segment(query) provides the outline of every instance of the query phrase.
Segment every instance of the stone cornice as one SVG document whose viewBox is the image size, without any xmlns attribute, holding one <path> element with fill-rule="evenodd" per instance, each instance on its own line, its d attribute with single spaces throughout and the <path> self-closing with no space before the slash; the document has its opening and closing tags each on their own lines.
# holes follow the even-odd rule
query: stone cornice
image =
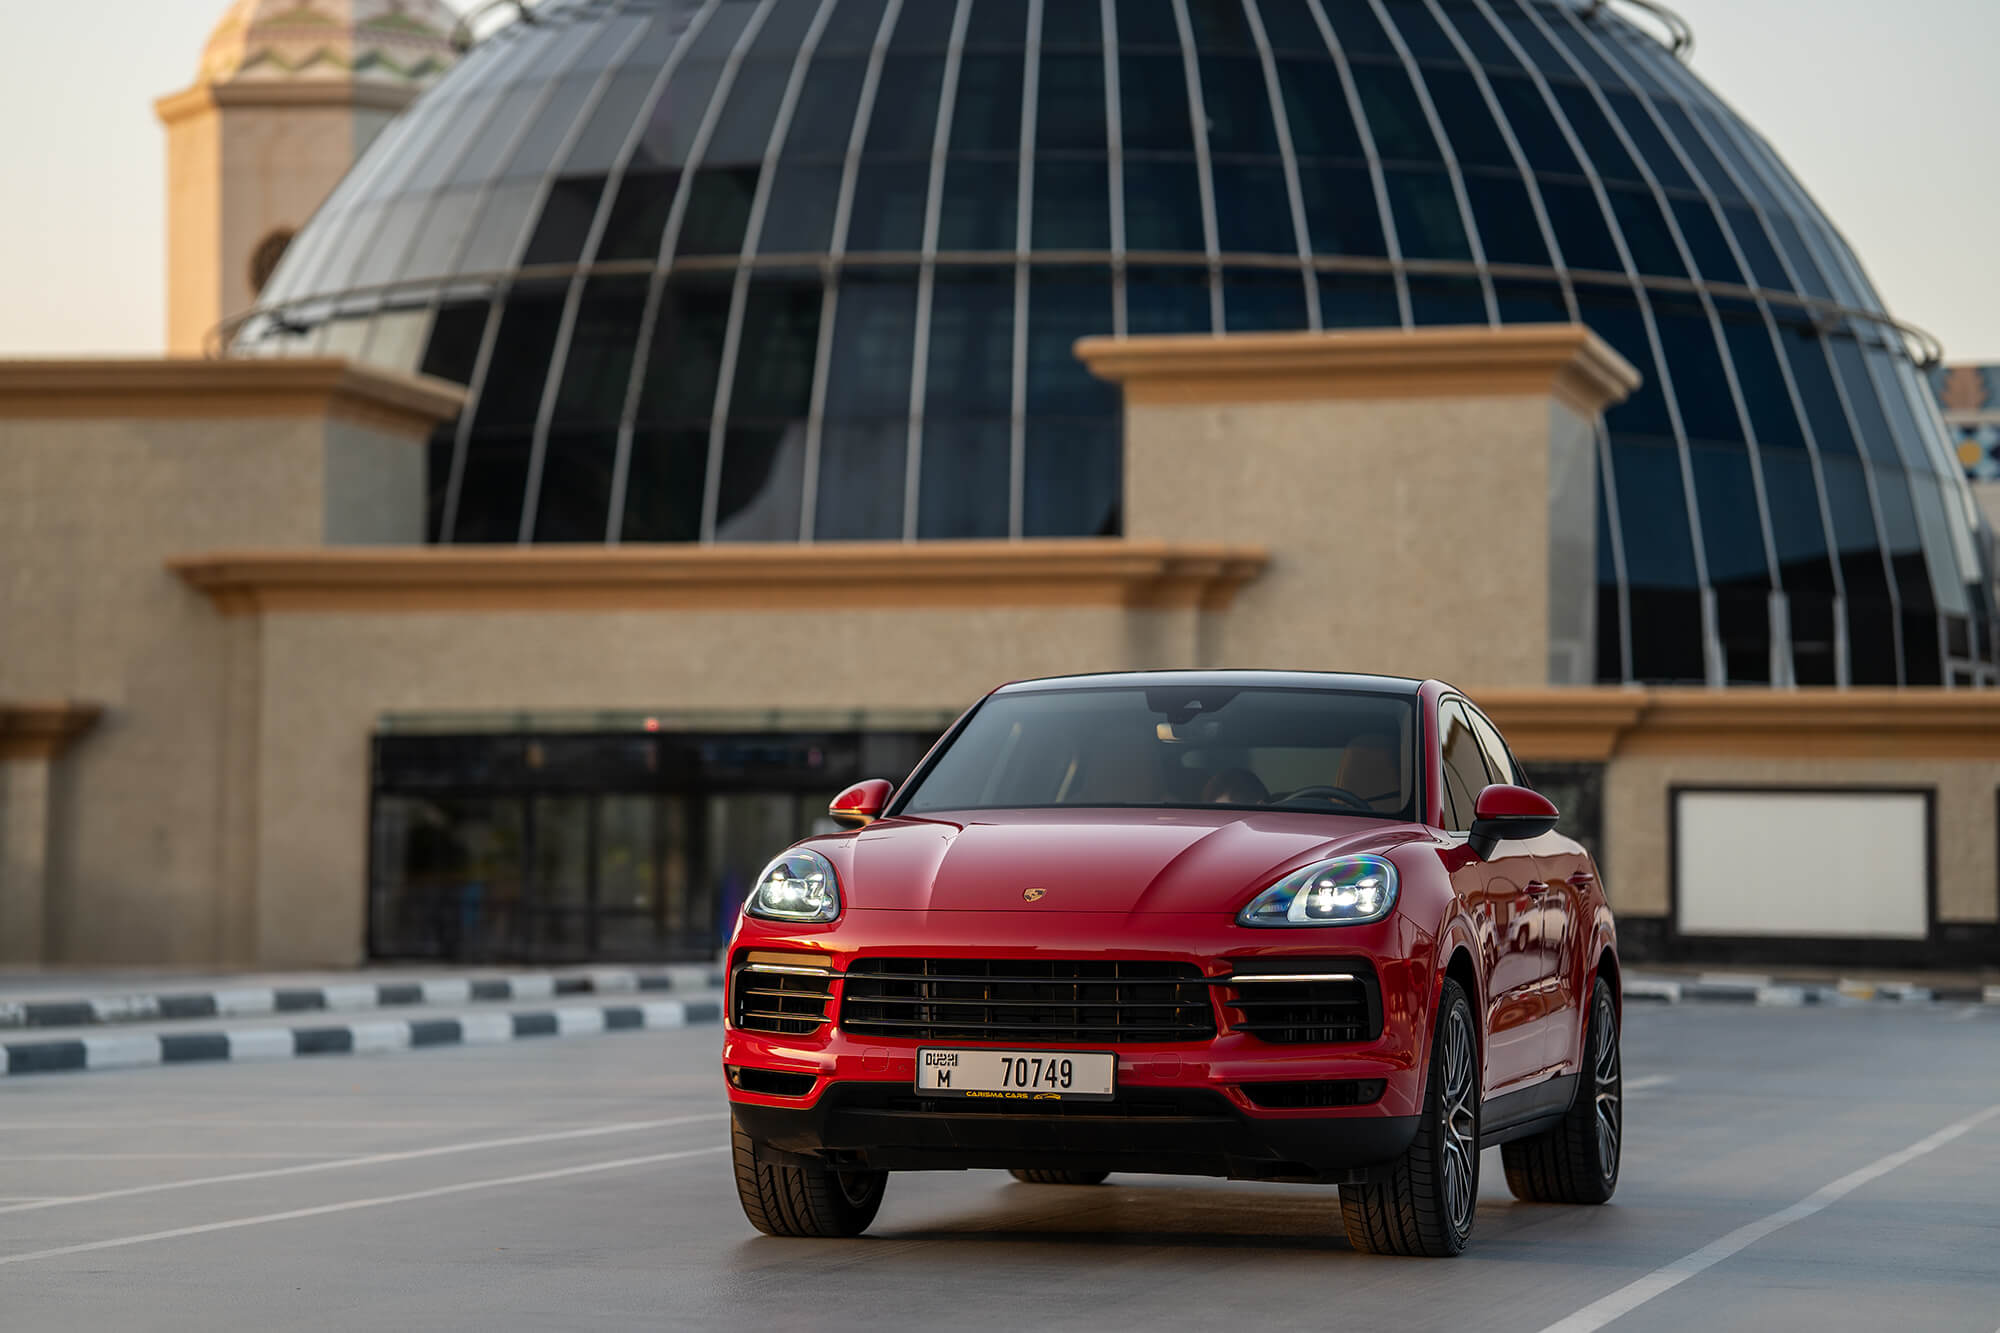
<svg viewBox="0 0 2000 1333">
<path fill-rule="evenodd" d="M 0 701 L 0 760 L 47 760 L 57 758 L 79 737 L 95 725 L 102 713 L 100 706 L 72 701 Z"/>
<path fill-rule="evenodd" d="M 1727 756 L 1811 759 L 1955 759 L 2000 761 L 2000 690 L 1884 688 L 1770 690 L 1640 689 L 1597 689 L 1493 690 L 1472 693 L 1525 761 L 1594 761 L 1643 756 Z"/>
<path fill-rule="evenodd" d="M 320 80 L 246 79 L 222 84 L 200 84 L 155 100 L 154 111 L 162 124 L 170 126 L 212 109 L 223 107 L 323 107 L 369 109 L 398 112 L 410 105 L 425 89 L 420 86 L 369 80 L 334 79 Z"/>
<path fill-rule="evenodd" d="M 1062 540 L 828 544 L 349 548 L 205 553 L 172 559 L 167 567 L 227 614 L 345 612 L 693 610 L 718 611 L 944 607 L 1101 606 L 1226 610 L 1240 586 L 1263 571 L 1269 557 L 1261 548 L 1142 540 Z"/>
<path fill-rule="evenodd" d="M 164 359 L 0 360 L 0 419 L 196 419 L 328 416 L 422 440 L 440 422 L 456 416 L 466 396 L 460 387 L 438 379 L 409 375 L 337 359 Z"/>
<path fill-rule="evenodd" d="M 1504 327 L 1440 327 L 1411 330 L 1358 330 L 1288 333 L 1084 338 L 1075 350 L 1095 376 L 1123 385 L 1128 403 L 1150 404 L 1538 395 L 1552 396 L 1588 418 L 1625 399 L 1641 382 L 1640 373 L 1599 337 L 1582 325 L 1539 324 Z"/>
</svg>

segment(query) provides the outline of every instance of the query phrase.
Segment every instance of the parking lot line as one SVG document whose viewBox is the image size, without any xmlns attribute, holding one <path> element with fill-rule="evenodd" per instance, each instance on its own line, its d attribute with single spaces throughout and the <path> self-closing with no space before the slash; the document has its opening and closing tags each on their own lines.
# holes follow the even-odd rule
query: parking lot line
<svg viewBox="0 0 2000 1333">
<path fill-rule="evenodd" d="M 1780 1229 L 1818 1213 L 1856 1189 L 1959 1138 L 2000 1115 L 1998 1104 L 1946 1127 L 1908 1147 L 1881 1158 L 1824 1186 L 1794 1205 L 1740 1227 L 1684 1257 L 1658 1269 L 1545 1328 L 1542 1333 L 1593 1333 L 1620 1317 Z"/>
<path fill-rule="evenodd" d="M 207 1186 L 330 1171 L 472 1152 L 646 1131 L 699 1122 L 720 1123 L 719 1115 L 710 1113 L 647 1121 L 609 1124 L 539 1134 L 439 1145 L 432 1147 L 346 1157 L 291 1166 L 239 1172 L 0 1206 L 0 1214 L 23 1212 Z"/>
<path fill-rule="evenodd" d="M 730 1145 L 719 1144 L 703 1147 L 466 1182 L 415 1191 L 279 1212 L 0 1256 L 0 1266 L 137 1245 L 166 1240 L 448 1196 L 456 1194 L 634 1168 L 727 1151 Z"/>
</svg>

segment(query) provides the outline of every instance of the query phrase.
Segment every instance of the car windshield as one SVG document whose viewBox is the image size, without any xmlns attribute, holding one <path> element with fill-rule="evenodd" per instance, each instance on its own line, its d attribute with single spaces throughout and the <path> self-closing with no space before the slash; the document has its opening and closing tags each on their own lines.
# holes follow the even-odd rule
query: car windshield
<svg viewBox="0 0 2000 1333">
<path fill-rule="evenodd" d="M 1103 687 L 1004 693 L 989 698 L 911 788 L 898 814 L 1027 807 L 1230 807 L 1413 818 L 1415 803 L 1413 703 L 1406 696 L 1311 689 L 1198 686 Z"/>
</svg>

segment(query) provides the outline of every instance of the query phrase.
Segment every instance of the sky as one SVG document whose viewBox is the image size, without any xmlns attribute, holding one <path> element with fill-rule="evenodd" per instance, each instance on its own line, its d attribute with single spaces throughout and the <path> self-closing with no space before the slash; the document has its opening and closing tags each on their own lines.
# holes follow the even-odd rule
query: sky
<svg viewBox="0 0 2000 1333">
<path fill-rule="evenodd" d="M 1992 64 L 2000 48 L 2000 3 L 1995 0 L 1669 0 L 1696 30 L 1695 70 L 1769 138 L 1855 247 L 1893 313 L 1940 336 L 1952 361 L 2000 361 L 2000 292 L 1991 233 L 2000 213 L 2000 174 L 1993 161 L 2000 95 Z M 164 340 L 164 135 L 150 108 L 154 99 L 190 83 L 204 42 L 227 0 L 0 0 L 0 184 L 11 203 L 1 208 L 0 356 L 159 354 Z"/>
</svg>

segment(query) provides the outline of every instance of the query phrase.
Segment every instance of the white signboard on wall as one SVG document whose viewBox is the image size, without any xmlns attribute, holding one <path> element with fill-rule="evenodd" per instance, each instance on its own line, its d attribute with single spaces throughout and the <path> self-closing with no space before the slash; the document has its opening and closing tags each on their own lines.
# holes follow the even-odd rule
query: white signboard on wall
<svg viewBox="0 0 2000 1333">
<path fill-rule="evenodd" d="M 1928 934 L 1929 839 L 1927 797 L 1920 793 L 1823 791 L 1683 791 L 1675 793 L 1677 930 L 1689 935 L 1827 937 L 1922 939 Z"/>
</svg>

